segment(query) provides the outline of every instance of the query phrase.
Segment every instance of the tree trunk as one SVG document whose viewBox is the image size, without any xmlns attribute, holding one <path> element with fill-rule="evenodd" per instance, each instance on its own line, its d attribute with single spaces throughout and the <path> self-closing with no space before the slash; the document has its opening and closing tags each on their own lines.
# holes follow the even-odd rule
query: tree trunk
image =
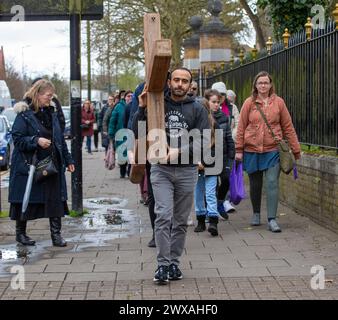
<svg viewBox="0 0 338 320">
<path fill-rule="evenodd" d="M 252 22 L 256 32 L 257 40 L 259 48 L 257 49 L 263 49 L 266 45 L 266 41 L 264 38 L 263 31 L 261 27 L 260 21 L 257 15 L 254 14 L 246 0 L 238 0 L 241 2 L 240 3 L 246 12 Z"/>
</svg>

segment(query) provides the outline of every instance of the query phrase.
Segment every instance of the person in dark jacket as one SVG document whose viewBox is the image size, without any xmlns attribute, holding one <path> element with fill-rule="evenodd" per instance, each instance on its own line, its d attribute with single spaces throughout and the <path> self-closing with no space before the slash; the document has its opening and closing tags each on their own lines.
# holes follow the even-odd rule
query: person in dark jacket
<svg viewBox="0 0 338 320">
<path fill-rule="evenodd" d="M 107 151 L 108 145 L 108 141 L 107 134 L 104 132 L 103 127 L 103 121 L 105 114 L 110 107 L 113 108 L 114 104 L 114 98 L 111 94 L 108 98 L 108 101 L 106 105 L 105 104 L 99 114 L 98 123 L 98 129 L 101 134 L 102 147 L 104 147 Z"/>
<path fill-rule="evenodd" d="M 154 282 L 160 284 L 166 284 L 169 280 L 179 280 L 183 278 L 182 272 L 179 268 L 180 258 L 184 250 L 187 228 L 187 223 L 193 202 L 195 185 L 198 177 L 197 164 L 193 160 L 193 155 L 201 152 L 201 146 L 186 139 L 185 134 L 194 129 L 200 133 L 205 129 L 209 129 L 208 114 L 201 104 L 186 96 L 193 78 L 189 69 L 183 68 L 177 68 L 171 74 L 168 83 L 170 94 L 165 97 L 164 105 L 165 109 L 165 133 L 167 137 L 167 151 L 166 163 L 152 164 L 151 169 L 151 179 L 155 200 L 155 211 L 156 215 L 155 226 L 155 238 L 157 250 L 157 269 L 155 273 Z M 138 124 L 138 120 L 145 120 L 145 109 L 147 102 L 147 87 L 139 97 L 139 108 L 136 114 L 134 123 Z M 190 155 L 188 163 L 184 162 L 186 154 Z M 134 132 L 139 130 L 135 126 Z"/>
<path fill-rule="evenodd" d="M 215 120 L 221 129 L 223 129 L 224 134 L 228 143 L 224 145 L 224 154 L 223 169 L 220 175 L 220 179 L 221 183 L 218 184 L 217 193 L 218 211 L 220 215 L 223 219 L 228 220 L 228 214 L 224 208 L 224 202 L 230 186 L 229 182 L 231 161 L 232 162 L 235 156 L 235 147 L 234 142 L 232 137 L 231 128 L 229 122 L 229 118 L 224 114 L 220 108 L 221 98 L 221 94 L 216 90 L 212 89 L 205 92 L 205 96 L 208 100 Z"/>
<path fill-rule="evenodd" d="M 54 246 L 62 247 L 68 245 L 61 235 L 61 217 L 69 213 L 67 205 L 67 191 L 65 175 L 66 168 L 71 172 L 75 171 L 74 163 L 68 150 L 60 124 L 56 109 L 51 103 L 55 90 L 51 82 L 44 80 L 38 80 L 26 94 L 23 102 L 17 103 L 13 108 L 18 114 L 13 125 L 12 134 L 14 145 L 10 175 L 8 200 L 10 204 L 10 218 L 16 221 L 16 240 L 23 245 L 35 245 L 34 241 L 26 235 L 26 229 L 27 221 L 42 218 L 49 218 L 52 242 Z M 35 158 L 39 161 L 49 156 L 52 157 L 58 173 L 51 176 L 40 182 L 33 182 L 27 209 L 22 213 L 22 203 L 28 178 L 29 166 Z"/>
<path fill-rule="evenodd" d="M 148 243 L 148 247 L 155 248 L 156 246 L 154 230 L 156 216 L 155 211 L 155 201 L 151 181 L 151 165 L 149 161 L 146 161 L 146 168 L 147 190 L 147 196 L 148 194 L 147 203 L 149 214 L 149 216 L 153 232 L 151 240 Z M 132 106 L 128 124 L 128 129 L 133 130 L 133 128 L 137 128 L 137 112 L 139 105 L 138 99 L 144 88 L 145 84 L 144 82 L 139 84 L 135 90 L 135 93 L 133 97 Z M 138 139 L 138 131 L 134 131 L 135 139 Z M 144 119 L 146 118 L 146 110 L 145 112 Z"/>
<path fill-rule="evenodd" d="M 218 236 L 218 231 L 217 227 L 218 221 L 217 200 L 216 196 L 217 176 L 215 173 L 209 174 L 205 170 L 206 167 L 214 166 L 211 164 L 207 165 L 202 161 L 198 165 L 198 178 L 197 183 L 195 187 L 195 198 L 194 196 L 196 219 L 197 217 L 198 224 L 194 230 L 194 232 L 202 232 L 206 230 L 205 220 L 208 216 L 209 223 L 208 232 L 213 236 Z M 210 109 L 209 103 L 206 99 L 202 99 L 202 104 L 208 113 L 208 119 L 211 130 L 211 144 L 205 147 L 210 148 L 212 156 L 215 156 L 215 130 L 219 128 L 216 123 L 212 116 Z"/>
<path fill-rule="evenodd" d="M 112 104 L 110 103 L 108 108 L 105 113 L 102 121 L 102 125 L 103 141 L 102 145 L 105 147 L 106 152 L 106 154 L 108 149 L 110 140 L 108 134 L 108 130 L 111 116 L 113 111 L 115 107 L 119 102 L 120 101 L 119 96 L 115 96 Z"/>
<path fill-rule="evenodd" d="M 127 126 L 128 129 L 132 130 L 133 128 L 133 118 L 135 113 L 137 112 L 139 104 L 138 99 L 139 96 L 142 92 L 146 83 L 143 82 L 136 87 L 131 104 L 128 121 Z"/>
<path fill-rule="evenodd" d="M 115 141 L 115 136 L 118 131 L 125 128 L 124 126 L 125 122 L 125 111 L 126 105 L 127 105 L 131 102 L 133 93 L 129 90 L 124 93 L 125 95 L 115 107 L 113 111 L 112 112 L 109 123 L 108 132 L 109 137 L 114 143 L 114 149 L 117 150 L 118 148 L 123 142 L 117 141 Z M 119 164 L 120 168 L 120 178 L 125 178 L 125 177 L 127 173 L 127 163 L 121 164 L 123 163 Z M 123 155 L 126 156 L 126 154 Z M 128 175 L 129 177 L 129 172 Z"/>
<path fill-rule="evenodd" d="M 94 113 L 95 121 L 93 124 L 93 130 L 94 140 L 95 152 L 98 152 L 98 148 L 99 132 L 98 128 L 99 112 L 98 106 L 95 106 L 94 103 L 91 103 L 91 107 Z"/>
</svg>

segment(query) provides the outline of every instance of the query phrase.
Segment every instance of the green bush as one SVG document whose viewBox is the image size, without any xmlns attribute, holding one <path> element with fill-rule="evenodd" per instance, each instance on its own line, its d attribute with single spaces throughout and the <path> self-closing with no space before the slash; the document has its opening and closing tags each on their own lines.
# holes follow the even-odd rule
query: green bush
<svg viewBox="0 0 338 320">
<path fill-rule="evenodd" d="M 302 152 L 309 154 L 318 155 L 326 155 L 331 156 L 338 157 L 337 151 L 335 150 L 325 149 L 318 146 L 306 145 L 302 144 L 301 147 Z"/>
</svg>

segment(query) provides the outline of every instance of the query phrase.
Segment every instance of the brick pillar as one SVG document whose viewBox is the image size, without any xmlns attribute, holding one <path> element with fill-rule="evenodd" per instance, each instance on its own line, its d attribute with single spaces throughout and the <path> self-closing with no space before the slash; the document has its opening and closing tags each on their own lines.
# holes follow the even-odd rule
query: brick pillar
<svg viewBox="0 0 338 320">
<path fill-rule="evenodd" d="M 207 73 L 229 62 L 232 54 L 231 46 L 232 40 L 232 32 L 226 28 L 223 22 L 219 19 L 219 15 L 222 11 L 223 6 L 221 0 L 210 0 L 208 4 L 208 9 L 212 16 L 211 20 L 208 24 L 201 28 L 200 35 L 200 60 L 203 76 Z"/>
</svg>

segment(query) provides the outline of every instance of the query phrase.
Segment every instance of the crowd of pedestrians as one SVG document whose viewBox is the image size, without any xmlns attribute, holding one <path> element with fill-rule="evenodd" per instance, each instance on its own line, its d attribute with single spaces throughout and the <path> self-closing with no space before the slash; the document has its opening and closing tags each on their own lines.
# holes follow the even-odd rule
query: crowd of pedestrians
<svg viewBox="0 0 338 320">
<path fill-rule="evenodd" d="M 157 267 L 153 282 L 164 284 L 171 280 L 180 280 L 183 276 L 179 266 L 184 248 L 189 218 L 193 207 L 196 216 L 194 232 L 209 232 L 212 237 L 219 236 L 218 224 L 220 220 L 229 220 L 229 214 L 236 211 L 236 207 L 231 203 L 229 195 L 231 167 L 242 161 L 244 169 L 249 175 L 252 212 L 251 226 L 261 225 L 261 202 L 263 178 L 266 177 L 267 211 L 267 225 L 271 232 L 282 232 L 276 220 L 280 171 L 278 145 L 278 139 L 287 138 L 296 160 L 300 158 L 300 147 L 291 118 L 283 99 L 275 94 L 273 80 L 267 72 L 258 73 L 253 83 L 251 96 L 246 99 L 239 112 L 234 91 L 228 90 L 223 82 L 216 82 L 200 96 L 197 82 L 193 81 L 191 71 L 185 68 L 178 68 L 169 73 L 167 84 L 164 89 L 165 129 L 167 140 L 167 156 L 164 162 L 144 164 L 143 180 L 139 182 L 142 203 L 148 206 L 153 235 L 147 246 L 157 249 Z M 59 197 L 50 199 L 44 195 L 50 189 L 39 186 L 32 190 L 37 194 L 30 204 L 26 218 L 21 219 L 22 197 L 17 195 L 23 193 L 22 186 L 26 185 L 27 178 L 19 160 L 14 162 L 11 172 L 9 192 L 11 218 L 17 222 L 17 241 L 31 246 L 35 243 L 25 234 L 27 220 L 43 217 L 50 217 L 53 244 L 62 246 L 67 244 L 61 237 L 61 217 L 67 213 L 63 171 L 66 167 L 73 173 L 74 165 L 63 139 L 60 135 L 61 118 L 52 103 L 55 87 L 41 79 L 26 95 L 24 104 L 15 107 L 19 114 L 13 126 L 14 153 L 31 162 L 35 151 L 40 159 L 52 152 L 60 172 L 48 181 L 47 185 L 58 187 L 61 191 Z M 143 120 L 147 125 L 147 87 L 143 82 L 134 91 L 122 90 L 117 94 L 110 95 L 106 105 L 99 111 L 88 99 L 83 103 L 81 127 L 83 140 L 86 136 L 87 153 L 92 154 L 92 135 L 96 152 L 99 148 L 99 132 L 102 146 L 107 154 L 109 145 L 116 153 L 124 141 L 116 138 L 120 129 L 130 129 L 139 140 L 139 125 Z M 132 164 L 118 159 L 121 180 L 130 177 Z M 184 131 L 200 133 L 200 138 L 193 142 L 184 140 Z M 273 138 L 260 113 L 263 112 L 277 139 Z M 123 151 L 123 159 L 128 159 L 127 149 Z M 216 159 L 212 163 L 204 159 Z M 217 159 L 222 161 L 219 169 Z M 52 204 L 54 210 L 48 210 Z"/>
</svg>

